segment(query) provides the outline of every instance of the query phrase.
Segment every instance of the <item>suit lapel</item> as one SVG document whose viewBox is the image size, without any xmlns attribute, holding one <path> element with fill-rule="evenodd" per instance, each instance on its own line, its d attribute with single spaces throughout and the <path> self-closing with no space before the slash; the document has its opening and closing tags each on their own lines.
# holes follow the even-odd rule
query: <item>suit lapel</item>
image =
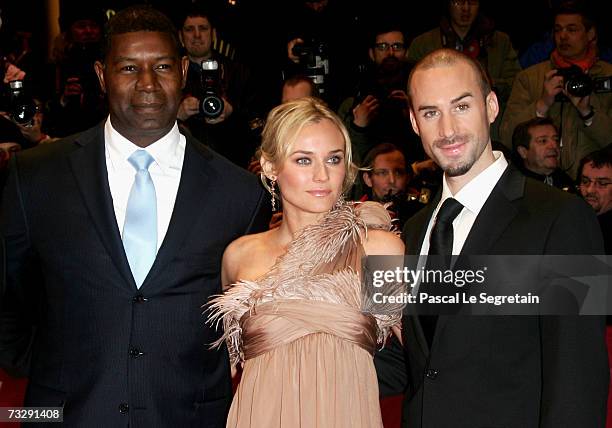
<svg viewBox="0 0 612 428">
<path fill-rule="evenodd" d="M 438 192 L 435 198 L 420 212 L 410 221 L 406 225 L 403 232 L 405 239 L 407 255 L 418 256 L 420 253 L 422 245 L 427 229 L 430 220 L 433 213 L 441 198 L 441 192 Z M 404 317 L 404 323 L 411 324 L 416 337 L 420 349 L 425 359 L 429 356 L 430 350 L 422 328 L 418 316 Z M 408 343 L 405 337 L 404 338 L 404 343 Z"/>
<path fill-rule="evenodd" d="M 508 166 L 479 213 L 467 237 L 461 252 L 461 256 L 477 255 L 486 255 L 512 221 L 517 216 L 517 209 L 513 201 L 523 196 L 526 178 L 513 166 Z M 449 316 L 440 316 L 434 337 L 432 347 L 435 345 L 449 319 Z M 460 257 L 457 263 L 462 263 Z"/>
<path fill-rule="evenodd" d="M 135 288 L 135 284 L 126 258 L 117 223 L 108 182 L 108 177 L 105 158 L 103 126 L 100 125 L 84 133 L 74 143 L 82 147 L 69 155 L 69 161 L 78 186 L 95 228 L 112 259 L 126 283 Z"/>
<path fill-rule="evenodd" d="M 467 237 L 462 250 L 462 254 L 468 255 L 477 254 L 487 254 L 492 246 L 498 239 L 517 214 L 517 210 L 513 201 L 523 196 L 525 181 L 525 177 L 517 170 L 513 167 L 509 166 L 500 179 L 477 217 L 471 230 Z"/>
<path fill-rule="evenodd" d="M 419 255 L 429 222 L 434 211 L 441 198 L 441 191 L 436 196 L 423 210 L 416 214 L 414 218 L 407 223 L 403 231 L 406 247 L 406 254 L 411 255 Z"/>
<path fill-rule="evenodd" d="M 207 168 L 207 159 L 211 157 L 207 149 L 190 137 L 186 137 L 187 141 L 179 186 L 174 207 L 167 232 L 158 253 L 155 261 L 141 288 L 146 287 L 164 268 L 176 255 L 189 233 L 193 232 L 193 227 L 197 219 L 206 208 L 207 198 L 202 189 L 206 188 L 209 177 L 209 168 Z"/>
</svg>

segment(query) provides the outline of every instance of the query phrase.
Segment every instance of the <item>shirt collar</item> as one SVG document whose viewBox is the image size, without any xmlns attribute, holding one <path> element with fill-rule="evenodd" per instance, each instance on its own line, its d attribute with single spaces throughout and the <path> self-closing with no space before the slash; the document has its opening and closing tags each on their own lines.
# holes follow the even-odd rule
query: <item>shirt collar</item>
<svg viewBox="0 0 612 428">
<path fill-rule="evenodd" d="M 474 214 L 477 215 L 480 211 L 508 165 L 508 163 L 501 151 L 492 151 L 496 160 L 477 176 L 468 183 L 455 195 L 452 194 L 446 180 L 446 174 L 443 178 L 443 189 L 440 204 L 444 202 L 447 198 L 453 197 Z"/>
<path fill-rule="evenodd" d="M 170 131 L 162 137 L 145 148 L 141 148 L 130 141 L 122 135 L 113 127 L 109 115 L 104 128 L 106 149 L 114 169 L 120 169 L 127 161 L 130 156 L 137 150 L 145 150 L 154 158 L 154 162 L 161 170 L 163 174 L 168 174 L 170 170 L 180 170 L 182 166 L 182 159 L 179 152 L 180 133 L 176 121 Z"/>
</svg>

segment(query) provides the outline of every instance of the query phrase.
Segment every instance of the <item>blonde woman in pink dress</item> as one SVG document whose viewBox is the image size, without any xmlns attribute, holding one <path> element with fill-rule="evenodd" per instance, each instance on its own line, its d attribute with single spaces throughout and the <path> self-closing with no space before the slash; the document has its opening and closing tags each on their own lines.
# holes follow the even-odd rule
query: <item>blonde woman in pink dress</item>
<svg viewBox="0 0 612 428">
<path fill-rule="evenodd" d="M 263 133 L 260 157 L 263 179 L 276 205 L 282 201 L 283 219 L 280 227 L 263 233 L 245 236 L 233 242 L 224 252 L 222 273 L 224 284 L 233 284 L 226 293 L 212 301 L 210 321 L 222 324 L 232 363 L 244 363 L 242 377 L 232 403 L 227 427 L 293 427 L 340 427 L 363 428 L 382 427 L 377 381 L 372 355 L 401 318 L 401 306 L 386 307 L 383 314 L 370 314 L 372 302 L 362 297 L 360 280 L 362 256 L 376 254 L 403 255 L 404 245 L 391 230 L 390 217 L 382 205 L 370 202 L 359 204 L 345 202 L 340 195 L 349 188 L 355 175 L 348 134 L 340 119 L 322 102 L 313 98 L 305 98 L 278 106 L 270 113 Z"/>
</svg>

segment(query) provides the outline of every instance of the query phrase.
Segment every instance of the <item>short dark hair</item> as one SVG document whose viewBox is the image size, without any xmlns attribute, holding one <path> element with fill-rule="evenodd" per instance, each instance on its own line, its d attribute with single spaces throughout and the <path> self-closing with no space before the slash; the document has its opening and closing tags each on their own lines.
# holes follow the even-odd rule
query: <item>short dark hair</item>
<svg viewBox="0 0 612 428">
<path fill-rule="evenodd" d="M 180 17 L 180 22 L 177 23 L 178 28 L 182 28 L 184 23 L 188 17 L 199 17 L 206 18 L 210 24 L 212 28 L 216 28 L 216 20 L 213 11 L 209 8 L 200 3 L 193 3 L 186 7 L 183 11 Z"/>
<path fill-rule="evenodd" d="M 309 77 L 305 75 L 301 74 L 295 74 L 284 81 L 282 86 L 283 88 L 288 86 L 291 87 L 297 86 L 299 83 L 303 82 L 308 84 L 310 88 L 312 97 L 318 93 L 317 88 L 313 80 Z"/>
<path fill-rule="evenodd" d="M 583 169 L 586 164 L 591 163 L 594 168 L 601 168 L 607 166 L 612 166 L 612 147 L 608 146 L 604 148 L 590 153 L 581 159 L 579 166 L 578 173 L 579 180 L 582 176 Z"/>
<path fill-rule="evenodd" d="M 477 78 L 478 84 L 485 99 L 491 92 L 491 81 L 486 70 L 480 62 L 457 50 L 445 48 L 441 48 L 430 53 L 420 60 L 416 64 L 412 69 L 408 78 L 407 93 L 412 104 L 410 90 L 412 78 L 417 71 L 446 66 L 454 65 L 460 62 L 465 62 L 473 69 Z"/>
<path fill-rule="evenodd" d="M 179 54 L 181 47 L 176 28 L 170 19 L 164 14 L 158 10 L 148 5 L 134 5 L 120 11 L 110 19 L 105 28 L 105 39 L 103 47 L 104 60 L 111 49 L 112 40 L 113 36 L 141 31 L 158 32 L 168 34 L 176 47 L 177 56 Z"/>
<path fill-rule="evenodd" d="M 393 32 L 397 32 L 401 33 L 405 43 L 407 39 L 406 33 L 400 23 L 393 20 L 384 20 L 380 19 L 373 23 L 371 31 L 369 33 L 369 47 L 373 47 L 376 43 L 376 39 L 379 35 L 388 33 Z"/>
<path fill-rule="evenodd" d="M 558 15 L 580 15 L 584 26 L 587 31 L 595 26 L 595 22 L 593 18 L 592 13 L 584 2 L 579 0 L 565 0 L 560 3 L 554 10 L 553 15 L 553 22 Z"/>
<path fill-rule="evenodd" d="M 102 8 L 85 3 L 79 5 L 79 7 L 62 8 L 62 12 L 59 18 L 60 29 L 63 31 L 69 31 L 72 24 L 80 20 L 89 20 L 95 22 L 101 29 L 106 22 L 106 18 Z"/>
<path fill-rule="evenodd" d="M 401 153 L 403 157 L 404 156 L 402 151 L 395 145 L 391 143 L 380 143 L 372 148 L 366 155 L 362 164 L 363 167 L 368 168 L 373 168 L 374 160 L 380 155 L 391 153 L 397 151 Z M 365 170 L 369 175 L 373 172 L 370 170 Z"/>
<path fill-rule="evenodd" d="M 513 152 L 517 153 L 520 146 L 524 147 L 529 150 L 531 137 L 530 130 L 537 126 L 544 126 L 548 125 L 553 126 L 556 130 L 557 128 L 552 119 L 547 117 L 542 118 L 536 117 L 521 123 L 516 126 L 513 132 L 512 139 L 512 146 Z"/>
</svg>

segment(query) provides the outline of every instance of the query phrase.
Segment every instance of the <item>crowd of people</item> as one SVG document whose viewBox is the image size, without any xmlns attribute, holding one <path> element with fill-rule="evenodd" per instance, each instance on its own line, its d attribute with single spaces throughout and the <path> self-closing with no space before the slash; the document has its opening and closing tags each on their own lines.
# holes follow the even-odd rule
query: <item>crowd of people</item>
<svg viewBox="0 0 612 428">
<path fill-rule="evenodd" d="M 509 316 L 464 317 L 443 313 L 407 314 L 399 302 L 373 308 L 362 292 L 363 257 L 370 255 L 606 255 L 612 247 L 612 65 L 601 58 L 596 21 L 582 1 L 559 1 L 553 10 L 552 51 L 525 69 L 509 37 L 481 12 L 479 0 L 447 0 L 438 26 L 410 40 L 398 19 L 373 19 L 360 54 L 369 61 L 351 75 L 327 12 L 331 0 L 303 1 L 304 14 L 287 37 L 283 71 L 271 94 L 252 69 L 224 45 L 218 16 L 198 2 L 170 17 L 150 6 L 130 6 L 108 19 L 89 6 L 63 13 L 51 80 L 17 56 L 4 58 L 4 83 L 12 88 L 0 118 L 0 165 L 3 186 L 0 222 L 4 279 L 0 291 L 0 367 L 15 376 L 29 377 L 25 405 L 62 407 L 65 426 L 196 426 L 267 427 L 319 426 L 382 427 L 379 396 L 404 394 L 402 425 L 407 427 L 548 426 L 605 427 L 609 378 L 604 316 Z M 233 395 L 230 380 L 238 370 L 242 379 Z"/>
</svg>

